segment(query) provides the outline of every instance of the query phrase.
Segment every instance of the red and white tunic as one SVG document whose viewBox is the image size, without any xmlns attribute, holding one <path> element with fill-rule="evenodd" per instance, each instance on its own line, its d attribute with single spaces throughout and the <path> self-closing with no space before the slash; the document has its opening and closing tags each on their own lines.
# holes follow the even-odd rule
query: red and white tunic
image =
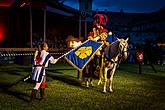
<svg viewBox="0 0 165 110">
<path fill-rule="evenodd" d="M 33 64 L 35 64 L 32 71 L 32 80 L 36 81 L 36 82 L 40 83 L 42 79 L 42 77 L 46 75 L 45 70 L 46 67 L 48 67 L 49 60 L 51 62 L 49 63 L 55 64 L 56 62 L 56 61 L 53 56 L 52 57 L 48 51 L 47 53 L 44 49 L 43 51 L 42 49 L 40 57 L 40 61 L 36 60 L 35 59 L 35 63 Z"/>
</svg>

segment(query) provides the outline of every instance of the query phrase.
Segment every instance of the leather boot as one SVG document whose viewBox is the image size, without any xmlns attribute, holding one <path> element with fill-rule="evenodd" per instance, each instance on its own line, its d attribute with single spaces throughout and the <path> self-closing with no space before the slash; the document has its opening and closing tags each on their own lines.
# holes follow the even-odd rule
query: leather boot
<svg viewBox="0 0 165 110">
<path fill-rule="evenodd" d="M 36 97 L 37 91 L 39 90 L 33 89 L 31 93 L 30 101 L 33 101 Z"/>
<path fill-rule="evenodd" d="M 45 94 L 45 88 L 40 88 L 40 95 L 41 99 L 43 99 Z"/>
</svg>

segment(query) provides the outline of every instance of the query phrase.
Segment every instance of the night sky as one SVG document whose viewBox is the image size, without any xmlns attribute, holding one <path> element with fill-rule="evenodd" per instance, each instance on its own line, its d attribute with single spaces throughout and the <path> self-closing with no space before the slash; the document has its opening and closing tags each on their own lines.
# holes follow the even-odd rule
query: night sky
<svg viewBox="0 0 165 110">
<path fill-rule="evenodd" d="M 109 11 L 115 12 L 119 12 L 122 7 L 124 11 L 124 12 L 135 13 L 148 13 L 157 11 L 161 8 L 165 6 L 165 0 L 93 0 L 93 10 L 99 9 L 97 10 L 102 11 L 106 9 Z M 74 8 L 79 9 L 78 0 L 65 0 L 64 3 L 66 5 L 70 6 Z"/>
</svg>

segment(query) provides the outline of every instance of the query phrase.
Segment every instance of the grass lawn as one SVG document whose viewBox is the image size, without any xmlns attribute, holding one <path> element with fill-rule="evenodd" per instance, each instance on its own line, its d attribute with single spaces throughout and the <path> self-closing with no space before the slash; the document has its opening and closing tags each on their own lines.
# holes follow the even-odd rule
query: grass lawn
<svg viewBox="0 0 165 110">
<path fill-rule="evenodd" d="M 37 98 L 33 103 L 29 103 L 30 96 L 32 87 L 33 88 L 34 84 L 29 81 L 24 82 L 23 80 L 31 71 L 31 65 L 18 65 L 14 64 L 4 65 L 0 64 L 0 106 L 0 110 L 57 110 L 165 110 L 165 66 L 157 65 L 155 67 L 158 72 L 156 74 L 149 65 L 143 65 L 142 70 L 142 74 L 138 74 L 138 64 L 121 64 L 119 69 L 117 70 L 114 78 L 113 87 L 113 93 L 108 92 L 105 94 L 102 93 L 103 84 L 98 86 L 97 83 L 99 79 L 94 79 L 95 87 L 87 88 L 80 84 L 80 79 L 77 78 L 77 71 L 67 64 L 59 63 L 55 65 L 51 65 L 47 71 L 47 82 L 46 95 L 46 99 L 42 100 L 39 100 L 39 95 L 38 93 Z"/>
</svg>

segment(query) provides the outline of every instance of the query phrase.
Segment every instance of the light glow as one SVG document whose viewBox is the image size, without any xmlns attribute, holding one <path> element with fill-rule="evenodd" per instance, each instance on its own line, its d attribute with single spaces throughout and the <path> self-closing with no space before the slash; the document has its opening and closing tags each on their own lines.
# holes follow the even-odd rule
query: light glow
<svg viewBox="0 0 165 110">
<path fill-rule="evenodd" d="M 0 24 L 0 42 L 2 42 L 4 38 L 4 26 L 1 22 Z"/>
<path fill-rule="evenodd" d="M 69 47 L 72 48 L 74 48 L 82 44 L 82 42 L 80 41 L 70 41 L 69 43 Z"/>
</svg>

